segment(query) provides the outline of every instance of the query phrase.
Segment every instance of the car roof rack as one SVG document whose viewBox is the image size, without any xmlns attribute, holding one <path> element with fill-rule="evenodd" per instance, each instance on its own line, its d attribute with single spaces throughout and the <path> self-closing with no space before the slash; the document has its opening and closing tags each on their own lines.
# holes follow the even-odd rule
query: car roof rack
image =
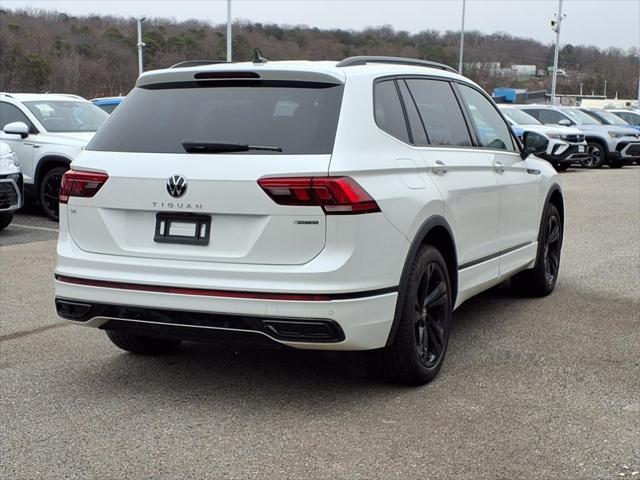
<svg viewBox="0 0 640 480">
<path fill-rule="evenodd" d="M 339 62 L 335 67 L 345 67 L 365 65 L 369 63 L 382 63 L 406 65 L 427 67 L 431 68 L 435 68 L 448 71 L 454 73 L 458 73 L 455 69 L 447 65 L 441 63 L 424 60 L 401 57 L 381 56 L 352 56 L 354 57 L 349 57 Z"/>
<path fill-rule="evenodd" d="M 233 63 L 222 60 L 189 60 L 187 61 L 180 62 L 169 67 L 172 69 L 175 68 L 182 68 L 206 65 Z"/>
</svg>

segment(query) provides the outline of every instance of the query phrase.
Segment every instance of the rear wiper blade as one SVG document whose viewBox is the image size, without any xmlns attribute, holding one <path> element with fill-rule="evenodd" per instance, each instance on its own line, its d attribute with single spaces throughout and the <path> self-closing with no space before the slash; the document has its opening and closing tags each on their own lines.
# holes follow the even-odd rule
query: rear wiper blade
<svg viewBox="0 0 640 480">
<path fill-rule="evenodd" d="M 190 153 L 218 153 L 235 152 L 258 151 L 267 151 L 282 152 L 282 147 L 253 145 L 230 142 L 209 142 L 186 140 L 181 144 L 185 150 Z"/>
</svg>

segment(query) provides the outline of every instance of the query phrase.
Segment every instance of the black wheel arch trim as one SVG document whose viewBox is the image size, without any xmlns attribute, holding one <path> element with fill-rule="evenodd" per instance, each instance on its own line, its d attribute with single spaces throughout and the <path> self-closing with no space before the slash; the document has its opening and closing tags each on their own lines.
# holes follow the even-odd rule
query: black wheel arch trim
<svg viewBox="0 0 640 480">
<path fill-rule="evenodd" d="M 585 140 L 588 144 L 589 142 L 593 143 L 597 143 L 601 146 L 602 146 L 607 156 L 610 153 L 607 144 L 607 142 L 598 137 L 587 135 L 585 135 Z"/>
<path fill-rule="evenodd" d="M 51 168 L 46 168 L 50 165 L 64 166 L 69 167 L 72 161 L 72 160 L 66 157 L 59 155 L 46 155 L 40 159 L 39 158 L 34 177 L 34 184 L 39 186 L 40 183 L 45 172 Z"/>
<path fill-rule="evenodd" d="M 419 250 L 424 244 L 430 232 L 435 228 L 440 227 L 446 230 L 453 244 L 453 252 L 454 258 L 450 260 L 452 264 L 457 266 L 457 256 L 455 238 L 449 225 L 445 218 L 440 215 L 433 215 L 426 220 L 419 229 L 412 242 L 404 263 L 400 280 L 393 321 L 388 336 L 385 346 L 390 346 L 393 342 L 400 321 L 408 283 L 410 268 Z M 455 271 L 449 271 L 452 291 L 452 305 L 455 305 L 457 294 L 457 277 L 458 271 L 456 267 Z"/>
</svg>

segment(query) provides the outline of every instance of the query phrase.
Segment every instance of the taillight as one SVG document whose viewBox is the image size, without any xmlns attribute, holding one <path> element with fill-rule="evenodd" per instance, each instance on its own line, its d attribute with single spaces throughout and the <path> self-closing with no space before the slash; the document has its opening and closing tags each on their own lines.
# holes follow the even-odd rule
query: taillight
<svg viewBox="0 0 640 480">
<path fill-rule="evenodd" d="M 321 206 L 326 214 L 359 214 L 379 212 L 379 207 L 375 201 L 356 181 L 349 177 L 287 177 L 283 178 L 265 178 L 258 180 L 259 185 L 277 204 L 299 206 Z"/>
<path fill-rule="evenodd" d="M 68 203 L 69 197 L 93 197 L 107 180 L 109 176 L 105 173 L 80 171 L 72 170 L 68 170 L 63 176 L 61 183 L 59 194 L 59 202 L 63 204 Z"/>
</svg>

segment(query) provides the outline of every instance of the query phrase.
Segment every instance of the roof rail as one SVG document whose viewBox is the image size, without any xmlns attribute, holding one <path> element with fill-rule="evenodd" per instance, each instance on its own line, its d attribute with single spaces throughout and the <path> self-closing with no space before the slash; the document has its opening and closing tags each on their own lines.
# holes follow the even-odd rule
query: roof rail
<svg viewBox="0 0 640 480">
<path fill-rule="evenodd" d="M 6 92 L 0 92 L 0 96 L 1 95 L 11 98 L 15 98 L 12 95 Z"/>
<path fill-rule="evenodd" d="M 454 73 L 458 73 L 455 69 L 447 65 L 440 63 L 424 60 L 414 59 L 401 57 L 379 56 L 356 56 L 352 57 L 348 57 L 337 64 L 336 67 L 346 67 L 364 65 L 371 63 L 382 63 L 406 65 L 418 66 L 441 69 Z"/>
<path fill-rule="evenodd" d="M 184 61 L 173 65 L 169 68 L 173 69 L 174 68 L 182 68 L 206 65 L 230 63 L 222 60 L 187 60 L 189 61 Z"/>
</svg>

